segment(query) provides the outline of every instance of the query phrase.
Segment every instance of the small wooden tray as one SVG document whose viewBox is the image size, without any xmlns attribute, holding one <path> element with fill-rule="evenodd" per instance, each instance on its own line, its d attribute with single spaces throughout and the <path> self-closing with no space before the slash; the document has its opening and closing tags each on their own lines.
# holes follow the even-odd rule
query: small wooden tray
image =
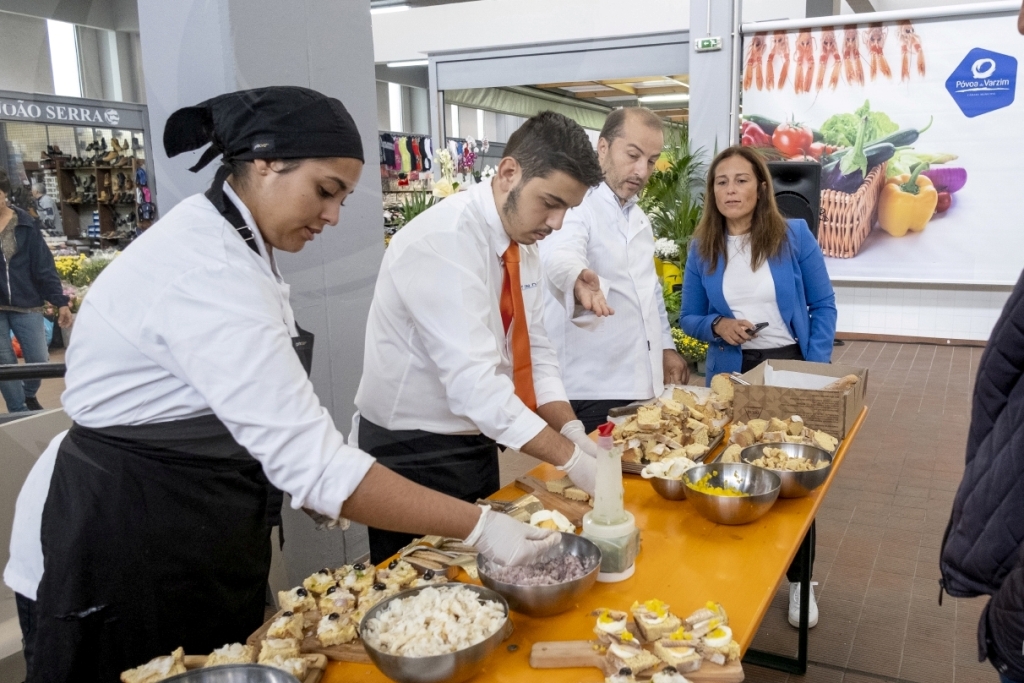
<svg viewBox="0 0 1024 683">
<path fill-rule="evenodd" d="M 307 660 L 308 664 L 308 674 L 302 683 L 318 683 L 326 672 L 327 662 L 327 657 L 321 654 L 303 654 L 303 658 Z M 207 660 L 208 656 L 191 655 L 187 655 L 183 658 L 186 669 L 191 670 L 202 668 L 205 664 Z"/>
<path fill-rule="evenodd" d="M 530 666 L 537 669 L 593 667 L 600 669 L 606 676 L 614 673 L 606 669 L 607 658 L 598 650 L 596 641 L 586 640 L 577 641 L 556 641 L 535 643 L 532 647 L 530 657 Z M 704 660 L 699 671 L 683 674 L 692 683 L 740 683 L 745 679 L 742 664 L 738 661 L 722 666 Z M 660 667 L 644 672 L 636 677 L 640 680 L 649 679 Z"/>
<path fill-rule="evenodd" d="M 315 628 L 320 619 L 320 614 L 318 610 L 304 612 L 304 633 L 313 635 L 306 635 L 299 648 L 303 654 L 322 655 L 332 661 L 363 663 L 372 663 L 364 648 L 360 639 L 345 644 L 327 647 L 322 646 L 315 636 Z M 246 643 L 256 648 L 257 655 L 262 642 L 273 621 L 282 615 L 285 610 L 281 610 L 248 637 Z"/>
<path fill-rule="evenodd" d="M 584 515 L 592 510 L 592 505 L 581 501 L 573 501 L 547 490 L 545 483 L 532 476 L 524 476 L 517 479 L 515 483 L 516 487 L 533 495 L 540 500 L 546 509 L 559 511 L 575 526 L 582 527 Z"/>
</svg>

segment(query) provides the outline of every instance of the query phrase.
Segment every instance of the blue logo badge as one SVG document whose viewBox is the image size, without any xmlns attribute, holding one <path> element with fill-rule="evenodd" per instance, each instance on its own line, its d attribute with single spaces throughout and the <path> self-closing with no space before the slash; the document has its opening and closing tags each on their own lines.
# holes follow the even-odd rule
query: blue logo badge
<svg viewBox="0 0 1024 683">
<path fill-rule="evenodd" d="M 979 48 L 971 50 L 946 81 L 946 87 L 965 116 L 974 117 L 1008 106 L 1014 102 L 1017 68 L 1017 59 L 1011 56 Z"/>
</svg>

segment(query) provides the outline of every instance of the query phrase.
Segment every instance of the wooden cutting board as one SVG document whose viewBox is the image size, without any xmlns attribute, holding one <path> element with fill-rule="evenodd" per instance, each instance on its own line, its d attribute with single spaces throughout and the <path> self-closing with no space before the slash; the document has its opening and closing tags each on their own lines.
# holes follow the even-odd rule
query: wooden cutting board
<svg viewBox="0 0 1024 683">
<path fill-rule="evenodd" d="M 319 611 L 314 610 L 304 613 L 305 627 L 304 631 L 307 635 L 300 645 L 300 649 L 303 654 L 313 654 L 324 655 L 328 659 L 332 661 L 363 663 L 372 663 L 359 639 L 345 644 L 327 647 L 322 646 L 315 636 L 315 629 L 320 617 Z M 281 610 L 265 623 L 247 639 L 246 643 L 255 647 L 257 656 L 261 644 L 272 622 L 280 616 L 285 610 Z"/>
<path fill-rule="evenodd" d="M 321 654 L 307 654 L 302 656 L 307 660 L 308 666 L 308 672 L 306 677 L 302 683 L 319 683 L 326 671 L 328 658 Z M 205 664 L 208 656 L 185 655 L 184 662 L 186 669 L 191 670 L 202 668 Z"/>
<path fill-rule="evenodd" d="M 562 641 L 538 642 L 531 647 L 530 666 L 537 669 L 558 668 L 575 668 L 594 667 L 599 669 L 607 676 L 614 672 L 606 671 L 606 658 L 596 647 L 596 641 L 586 640 Z M 698 671 L 683 674 L 686 678 L 694 683 L 739 683 L 744 680 L 744 672 L 740 661 L 721 666 L 705 661 Z M 651 669 L 636 677 L 640 680 L 649 679 L 658 669 Z"/>
<path fill-rule="evenodd" d="M 545 483 L 531 476 L 524 476 L 517 479 L 515 483 L 516 487 L 528 493 L 532 493 L 548 510 L 556 510 L 562 513 L 575 526 L 582 527 L 584 515 L 592 510 L 592 506 L 588 503 L 570 500 L 547 490 Z"/>
</svg>

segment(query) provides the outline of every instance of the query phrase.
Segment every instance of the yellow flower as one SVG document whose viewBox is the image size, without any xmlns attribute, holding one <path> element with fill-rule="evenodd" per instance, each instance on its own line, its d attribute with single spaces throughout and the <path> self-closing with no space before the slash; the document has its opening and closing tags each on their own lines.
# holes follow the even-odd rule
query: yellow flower
<svg viewBox="0 0 1024 683">
<path fill-rule="evenodd" d="M 667 171 L 671 167 L 671 163 L 669 159 L 667 154 L 663 152 L 655 163 L 655 171 L 659 172 L 663 172 Z"/>
</svg>

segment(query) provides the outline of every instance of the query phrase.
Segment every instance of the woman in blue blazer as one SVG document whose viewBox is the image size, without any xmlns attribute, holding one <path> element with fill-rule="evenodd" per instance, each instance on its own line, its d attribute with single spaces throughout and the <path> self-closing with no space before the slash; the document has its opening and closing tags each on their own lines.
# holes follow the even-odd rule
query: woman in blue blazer
<svg viewBox="0 0 1024 683">
<path fill-rule="evenodd" d="M 834 294 L 820 248 L 803 219 L 785 220 L 778 211 L 767 165 L 759 155 L 749 148 L 734 146 L 720 153 L 713 161 L 708 176 L 704 214 L 693 236 L 686 265 L 680 321 L 684 333 L 709 343 L 707 359 L 707 381 L 716 373 L 745 372 L 768 359 L 792 359 L 830 363 L 837 317 Z M 750 332 L 758 323 L 770 323 L 755 335 Z"/>
<path fill-rule="evenodd" d="M 709 342 L 707 369 L 708 384 L 715 373 L 739 371 L 745 372 L 768 359 L 792 359 L 826 363 L 830 361 L 837 317 L 834 294 L 819 246 L 804 220 L 785 220 L 778 211 L 768 168 L 760 155 L 748 148 L 733 146 L 720 153 L 711 164 L 708 176 L 704 213 L 693 237 L 686 265 L 680 323 L 685 334 Z M 789 623 L 799 625 L 801 565 L 799 553 L 786 574 L 790 582 Z M 812 584 L 808 609 L 808 625 L 813 628 L 819 619 Z M 813 523 L 804 542 L 810 545 L 812 566 L 815 543 L 815 527 Z M 760 323 L 769 323 L 758 332 L 753 329 Z"/>
</svg>

